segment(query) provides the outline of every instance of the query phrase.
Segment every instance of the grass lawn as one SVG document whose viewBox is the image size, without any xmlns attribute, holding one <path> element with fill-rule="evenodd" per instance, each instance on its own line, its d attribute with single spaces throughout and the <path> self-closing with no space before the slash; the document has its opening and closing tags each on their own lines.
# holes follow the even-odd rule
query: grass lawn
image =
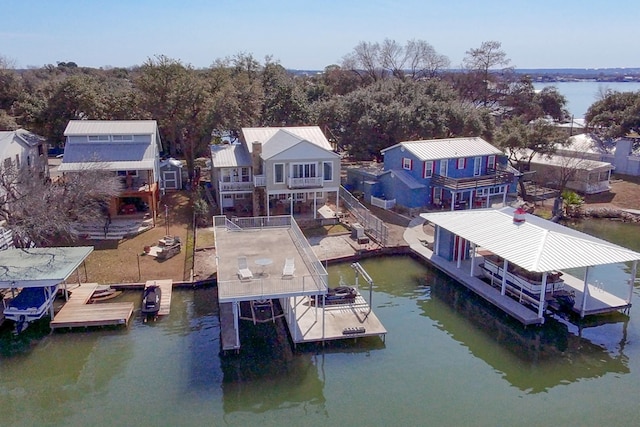
<svg viewBox="0 0 640 427">
<path fill-rule="evenodd" d="M 187 191 L 166 194 L 160 201 L 160 213 L 154 228 L 136 236 L 119 242 L 113 241 L 78 241 L 76 245 L 87 245 L 94 246 L 94 251 L 87 259 L 84 266 L 79 267 L 80 277 L 83 282 L 96 282 L 100 284 L 135 283 L 158 279 L 171 279 L 175 281 L 181 281 L 189 278 L 193 257 L 187 257 L 188 252 L 193 252 L 193 237 L 188 238 L 188 231 L 192 218 L 192 212 Z M 157 244 L 158 240 L 167 234 L 167 219 L 165 215 L 164 205 L 168 206 L 169 234 L 180 237 L 182 244 L 182 248 L 179 254 L 165 261 L 159 261 L 155 258 L 144 254 L 143 248 L 147 245 L 153 246 Z M 69 282 L 77 280 L 76 275 L 71 275 Z"/>
</svg>

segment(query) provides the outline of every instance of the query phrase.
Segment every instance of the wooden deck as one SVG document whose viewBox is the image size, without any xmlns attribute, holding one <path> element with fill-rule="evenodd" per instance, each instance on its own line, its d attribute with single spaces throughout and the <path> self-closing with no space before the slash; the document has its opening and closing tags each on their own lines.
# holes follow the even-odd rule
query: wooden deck
<svg viewBox="0 0 640 427">
<path fill-rule="evenodd" d="M 378 336 L 383 337 L 388 332 L 374 313 L 365 299 L 359 293 L 353 303 L 335 304 L 327 305 L 323 312 L 322 307 L 317 308 L 310 303 L 310 298 L 305 296 L 293 297 L 284 299 L 287 322 L 294 343 L 318 342 L 370 336 Z"/>
<path fill-rule="evenodd" d="M 632 304 L 619 297 L 608 292 L 603 289 L 592 284 L 588 284 L 588 295 L 584 315 L 590 315 L 608 313 L 629 308 Z M 584 281 L 563 271 L 563 279 L 565 283 L 565 289 L 572 291 L 575 295 L 575 304 L 572 310 L 580 316 L 581 314 L 583 298 Z"/>
<path fill-rule="evenodd" d="M 162 280 L 151 280 L 147 281 L 145 285 L 145 289 L 150 286 L 156 285 L 160 287 L 161 291 L 161 297 L 160 308 L 157 315 L 169 315 L 172 295 L 173 281 L 170 279 L 164 279 Z"/>
<path fill-rule="evenodd" d="M 127 325 L 134 308 L 133 302 L 119 303 L 88 304 L 89 300 L 98 286 L 98 284 L 84 284 L 72 290 L 68 300 L 50 323 L 51 329 L 62 328 L 87 327 L 117 325 Z"/>
</svg>

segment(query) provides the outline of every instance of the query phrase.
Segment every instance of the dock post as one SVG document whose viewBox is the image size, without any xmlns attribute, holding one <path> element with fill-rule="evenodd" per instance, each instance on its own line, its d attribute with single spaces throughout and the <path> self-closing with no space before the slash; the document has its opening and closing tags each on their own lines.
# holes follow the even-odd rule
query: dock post
<svg viewBox="0 0 640 427">
<path fill-rule="evenodd" d="M 627 301 L 628 304 L 631 303 L 633 293 L 634 289 L 634 285 L 636 277 L 637 271 L 637 261 L 633 261 L 631 270 L 630 274 L 629 285 L 629 293 Z"/>
<path fill-rule="evenodd" d="M 589 295 L 588 282 L 589 271 L 590 267 L 588 265 L 585 270 L 584 281 L 583 296 L 580 313 L 581 318 L 584 318 L 585 314 L 588 295 Z"/>
<path fill-rule="evenodd" d="M 544 303 L 546 295 L 546 287 L 547 283 L 548 273 L 545 271 L 543 274 L 542 281 L 542 285 L 540 295 L 538 311 L 538 318 L 542 318 L 544 314 Z"/>
</svg>

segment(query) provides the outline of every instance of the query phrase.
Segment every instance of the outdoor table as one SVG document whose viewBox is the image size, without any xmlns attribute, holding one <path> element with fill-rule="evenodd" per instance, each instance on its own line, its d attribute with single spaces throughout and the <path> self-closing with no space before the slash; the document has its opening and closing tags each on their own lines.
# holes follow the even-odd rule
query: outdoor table
<svg viewBox="0 0 640 427">
<path fill-rule="evenodd" d="M 273 260 L 269 258 L 259 258 L 254 261 L 254 263 L 262 267 L 262 269 L 260 273 L 261 277 L 265 275 L 265 270 L 267 266 L 273 263 Z"/>
</svg>

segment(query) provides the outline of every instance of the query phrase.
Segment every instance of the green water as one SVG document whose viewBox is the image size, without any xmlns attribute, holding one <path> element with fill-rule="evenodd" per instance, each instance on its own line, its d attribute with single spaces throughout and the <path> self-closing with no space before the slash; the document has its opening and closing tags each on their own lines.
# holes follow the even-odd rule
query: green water
<svg viewBox="0 0 640 427">
<path fill-rule="evenodd" d="M 376 338 L 292 350 L 270 324 L 243 329 L 244 352 L 238 357 L 219 357 L 219 328 L 215 289 L 174 290 L 170 316 L 154 323 L 143 323 L 138 312 L 127 329 L 118 329 L 45 334 L 35 325 L 24 336 L 14 337 L 6 329 L 0 332 L 0 425 L 15 426 L 155 425 L 160 426 L 258 425 L 437 426 L 554 425 L 631 425 L 637 423 L 640 383 L 640 303 L 633 307 L 629 316 L 613 316 L 576 326 L 562 319 L 550 319 L 543 327 L 524 329 L 434 271 L 409 257 L 392 257 L 361 262 L 374 280 L 373 307 L 388 331 L 385 343 Z M 331 281 L 351 281 L 354 273 L 348 264 L 329 266 Z M 129 291 L 119 298 L 137 302 L 141 294 Z M 622 236 L 637 235 L 637 228 L 628 228 Z"/>
</svg>

